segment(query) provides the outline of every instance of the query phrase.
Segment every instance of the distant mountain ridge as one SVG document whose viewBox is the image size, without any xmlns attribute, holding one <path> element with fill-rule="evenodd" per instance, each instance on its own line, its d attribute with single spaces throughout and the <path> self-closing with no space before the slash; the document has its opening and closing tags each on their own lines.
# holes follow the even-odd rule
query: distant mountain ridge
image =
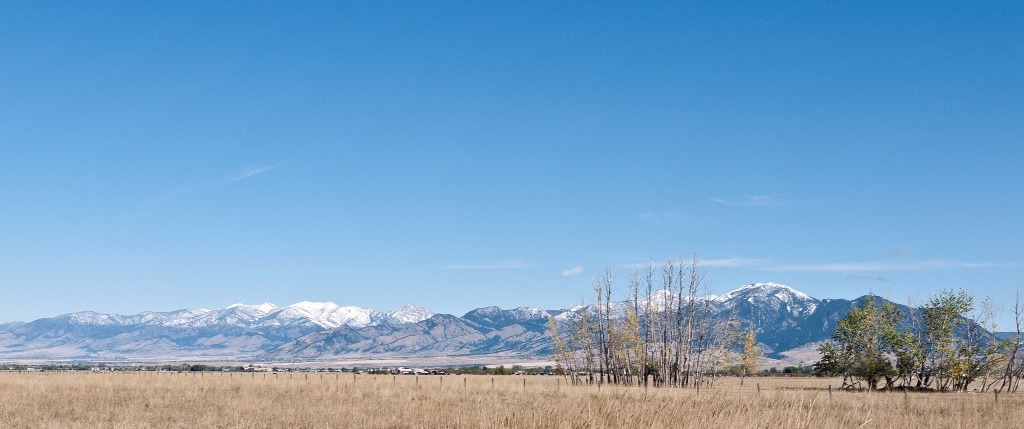
<svg viewBox="0 0 1024 429">
<path fill-rule="evenodd" d="M 270 360 L 494 355 L 530 358 L 550 357 L 553 346 L 547 332 L 550 317 L 565 324 L 583 312 L 594 311 L 592 305 L 553 310 L 528 307 L 505 309 L 492 306 L 473 309 L 461 317 L 435 313 L 413 304 L 386 313 L 360 306 L 341 306 L 331 302 L 302 301 L 283 308 L 270 303 L 255 305 L 236 304 L 220 309 L 194 309 L 121 315 L 80 312 L 25 323 L 15 322 L 0 325 L 0 360 L 147 360 L 190 359 Z M 719 296 L 706 297 L 713 318 L 735 317 L 744 329 L 754 329 L 764 352 L 771 357 L 829 338 L 838 322 L 857 300 L 833 299 L 820 300 L 780 283 L 751 283 Z M 659 291 L 651 297 L 650 309 L 661 310 L 678 299 L 668 291 Z M 613 317 L 622 317 L 631 302 L 611 303 Z"/>
<path fill-rule="evenodd" d="M 234 304 L 222 309 L 191 309 L 166 312 L 145 312 L 134 315 L 103 314 L 89 311 L 72 313 L 60 317 L 66 317 L 71 321 L 88 325 L 113 326 L 150 325 L 188 327 L 197 328 L 220 325 L 254 328 L 273 326 L 318 326 L 324 329 L 338 328 L 342 325 L 360 327 L 388 323 L 414 323 L 430 317 L 434 314 L 423 307 L 408 305 L 392 312 L 379 312 L 369 308 L 354 306 L 340 306 L 332 302 L 317 302 L 303 301 L 284 307 L 278 307 L 270 302 L 257 305 Z"/>
</svg>

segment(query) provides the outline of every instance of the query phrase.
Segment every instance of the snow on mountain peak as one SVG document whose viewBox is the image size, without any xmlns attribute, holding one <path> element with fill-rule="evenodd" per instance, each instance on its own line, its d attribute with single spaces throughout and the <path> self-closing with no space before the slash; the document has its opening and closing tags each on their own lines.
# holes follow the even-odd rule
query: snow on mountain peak
<svg viewBox="0 0 1024 429">
<path fill-rule="evenodd" d="M 103 314 L 91 311 L 84 311 L 69 314 L 68 316 L 69 320 L 79 324 L 92 325 L 117 325 L 122 323 L 121 316 L 110 314 Z"/>
<path fill-rule="evenodd" d="M 670 304 L 675 302 L 676 296 L 672 291 L 665 289 L 653 291 L 648 299 L 639 303 L 645 306 L 649 305 L 655 311 L 663 311 L 671 306 Z"/>
<path fill-rule="evenodd" d="M 732 299 L 738 296 L 763 297 L 775 296 L 781 299 L 789 299 L 783 297 L 790 296 L 802 301 L 816 301 L 812 297 L 802 292 L 783 284 L 772 282 L 767 282 L 763 283 L 755 283 L 744 285 L 715 299 L 720 302 L 724 302 Z"/>
<path fill-rule="evenodd" d="M 416 323 L 434 316 L 435 313 L 423 307 L 415 305 L 409 304 L 397 310 L 387 313 L 387 315 L 390 321 L 401 324 Z"/>
<path fill-rule="evenodd" d="M 277 309 L 277 306 L 269 302 L 265 302 L 265 303 L 257 305 L 248 305 L 240 303 L 233 304 L 225 308 L 225 310 L 240 310 L 249 311 L 257 313 L 267 314 Z"/>
<path fill-rule="evenodd" d="M 271 303 L 267 302 L 264 303 L 259 305 L 253 306 L 252 307 L 264 313 L 269 313 L 274 310 L 278 308 L 277 306 Z"/>
<path fill-rule="evenodd" d="M 333 311 L 340 307 L 336 304 L 332 302 L 323 302 L 301 301 L 285 307 L 285 309 L 290 309 L 294 311 L 300 311 L 306 313 L 312 314 L 320 312 L 328 312 Z"/>
<path fill-rule="evenodd" d="M 547 311 L 539 308 L 533 307 L 519 307 L 512 310 L 512 314 L 519 320 L 526 320 L 547 319 L 551 314 Z"/>
<path fill-rule="evenodd" d="M 354 306 L 340 306 L 332 302 L 320 302 L 302 301 L 273 312 L 268 317 L 281 324 L 290 324 L 308 321 L 324 328 L 337 328 L 343 325 L 358 327 L 370 325 L 372 309 Z"/>
<path fill-rule="evenodd" d="M 788 312 L 795 314 L 801 312 L 811 313 L 816 309 L 818 300 L 806 294 L 781 283 L 768 282 L 764 283 L 755 283 L 742 286 L 717 298 L 716 301 L 727 305 L 735 305 L 737 300 L 745 301 L 750 303 L 761 302 L 767 302 L 778 308 L 785 306 Z"/>
</svg>

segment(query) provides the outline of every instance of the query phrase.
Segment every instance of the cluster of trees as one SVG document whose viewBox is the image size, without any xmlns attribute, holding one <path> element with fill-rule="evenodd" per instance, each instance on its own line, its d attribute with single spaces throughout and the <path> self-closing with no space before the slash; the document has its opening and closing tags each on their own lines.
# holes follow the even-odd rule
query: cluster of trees
<svg viewBox="0 0 1024 429">
<path fill-rule="evenodd" d="M 918 308 L 901 309 L 890 302 L 879 300 L 870 295 L 839 321 L 832 339 L 819 347 L 822 359 L 813 365 L 819 375 L 842 375 L 845 387 L 860 387 L 863 382 L 868 389 L 906 388 L 924 390 L 967 391 L 971 385 L 982 391 L 991 388 L 1017 390 L 1024 370 L 1024 359 L 1020 356 L 1022 311 L 1019 297 L 1015 309 L 1018 335 L 1000 340 L 994 336 L 995 326 L 990 324 L 996 313 L 990 300 L 985 300 L 976 308 L 973 296 L 963 291 L 943 291 Z"/>
<path fill-rule="evenodd" d="M 449 368 L 449 372 L 459 375 L 465 374 L 478 375 L 512 375 L 516 374 L 535 375 L 550 375 L 561 374 L 561 369 L 550 366 L 540 367 L 525 367 L 521 365 L 513 365 L 509 367 L 502 365 L 490 368 L 478 365 L 476 366 L 471 366 L 453 367 Z"/>
<path fill-rule="evenodd" d="M 594 302 L 589 311 L 582 311 L 570 323 L 560 324 L 553 317 L 550 321 L 555 358 L 571 383 L 606 383 L 622 385 L 697 387 L 708 381 L 713 381 L 718 369 L 732 363 L 733 355 L 728 349 L 735 346 L 739 337 L 736 321 L 715 321 L 711 316 L 709 291 L 704 281 L 698 258 L 691 261 L 669 260 L 657 266 L 653 264 L 633 270 L 629 278 L 629 300 L 624 303 L 611 301 L 615 291 L 612 271 L 607 269 L 593 280 Z M 756 357 L 749 364 L 751 372 L 756 371 Z"/>
</svg>

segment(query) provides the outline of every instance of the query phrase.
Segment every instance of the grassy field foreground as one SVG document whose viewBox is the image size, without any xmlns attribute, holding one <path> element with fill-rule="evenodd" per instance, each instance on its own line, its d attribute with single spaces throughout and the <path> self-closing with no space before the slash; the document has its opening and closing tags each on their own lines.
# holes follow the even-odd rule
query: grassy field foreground
<svg viewBox="0 0 1024 429">
<path fill-rule="evenodd" d="M 402 376 L 334 374 L 102 373 L 0 373 L 0 428 L 560 428 L 908 428 L 979 428 L 1024 427 L 1024 394 L 1003 394 L 996 403 L 993 394 L 875 393 L 826 391 L 827 384 L 838 385 L 838 380 L 816 379 L 748 378 L 741 388 L 739 379 L 724 379 L 698 393 L 692 390 L 625 388 L 567 387 L 561 379 L 551 376 L 495 377 L 483 376 Z"/>
</svg>

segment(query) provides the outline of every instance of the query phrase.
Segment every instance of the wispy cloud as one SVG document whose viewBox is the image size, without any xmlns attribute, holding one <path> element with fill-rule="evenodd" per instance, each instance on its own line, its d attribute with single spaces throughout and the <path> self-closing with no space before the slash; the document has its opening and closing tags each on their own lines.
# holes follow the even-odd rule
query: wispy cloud
<svg viewBox="0 0 1024 429">
<path fill-rule="evenodd" d="M 225 184 L 242 180 L 276 169 L 278 166 L 267 166 L 263 167 L 246 167 L 240 172 L 226 179 L 208 182 L 182 187 L 166 192 L 158 197 L 149 199 L 145 204 L 151 206 L 162 203 L 176 195 L 193 191 Z"/>
<path fill-rule="evenodd" d="M 847 276 L 847 280 L 862 280 L 866 281 L 885 282 L 888 280 L 884 277 L 878 276 L 874 276 L 859 274 L 851 274 Z"/>
<path fill-rule="evenodd" d="M 703 259 L 698 259 L 698 266 L 704 268 L 731 268 L 754 267 L 762 267 L 772 262 L 766 259 L 737 257 L 731 257 L 729 258 Z M 649 268 L 659 269 L 667 259 L 653 259 L 648 261 L 621 265 L 619 266 L 633 270 L 643 270 Z M 683 264 L 689 264 L 690 260 L 684 257 Z"/>
<path fill-rule="evenodd" d="M 209 186 L 215 183 L 205 183 L 202 184 L 187 186 L 172 190 L 165 193 L 159 196 L 154 198 L 150 198 L 146 203 L 148 205 L 155 205 L 163 202 L 178 194 L 184 193 Z"/>
<path fill-rule="evenodd" d="M 731 267 L 758 266 L 769 262 L 769 260 L 752 258 L 732 257 L 733 258 L 713 259 L 700 260 L 699 265 L 706 267 Z"/>
<path fill-rule="evenodd" d="M 576 276 L 580 274 L 584 271 L 583 267 L 579 266 L 575 266 L 574 268 L 568 269 L 562 271 L 561 274 L 563 277 L 571 277 Z"/>
<path fill-rule="evenodd" d="M 509 269 L 520 269 L 527 268 L 530 266 L 521 260 L 511 260 L 507 261 L 499 261 L 477 264 L 459 264 L 445 265 L 440 267 L 441 269 L 454 270 L 486 270 Z"/>
<path fill-rule="evenodd" d="M 745 195 L 737 199 L 727 199 L 715 197 L 711 199 L 714 203 L 738 207 L 778 207 L 788 205 L 788 201 L 782 199 L 773 195 Z"/>
<path fill-rule="evenodd" d="M 247 166 L 243 171 L 235 175 L 228 179 L 229 182 L 237 181 L 249 178 L 254 176 L 260 174 L 273 170 L 277 168 L 277 166 L 271 166 L 257 167 Z"/>
<path fill-rule="evenodd" d="M 672 210 L 673 211 L 653 212 L 646 212 L 639 215 L 640 219 L 645 223 L 652 224 L 661 224 L 671 222 L 677 220 L 679 216 L 678 211 Z"/>
<path fill-rule="evenodd" d="M 827 272 L 850 273 L 847 278 L 851 280 L 871 280 L 883 282 L 888 279 L 874 275 L 865 275 L 856 273 L 867 273 L 909 271 L 920 271 L 961 269 L 1016 268 L 1021 264 L 1014 262 L 966 262 L 946 260 L 915 261 L 883 261 L 847 262 L 808 264 L 783 264 L 770 259 L 737 257 L 712 259 L 699 259 L 699 266 L 703 268 L 741 268 L 774 272 Z M 661 266 L 662 260 L 652 260 L 648 261 L 623 265 L 622 267 L 641 270 L 652 267 L 656 269 Z"/>
<path fill-rule="evenodd" d="M 123 221 L 132 221 L 147 218 L 155 215 L 155 212 L 146 212 L 142 213 L 139 213 L 131 215 L 122 216 L 121 219 Z"/>
<path fill-rule="evenodd" d="M 940 260 L 928 261 L 901 263 L 879 262 L 837 263 L 812 264 L 800 265 L 782 265 L 770 267 L 767 270 L 774 271 L 831 272 L 868 272 L 891 271 L 918 271 L 952 269 L 999 268 L 1006 268 L 1015 267 L 1019 264 L 1013 263 L 973 262 L 963 262 Z"/>
<path fill-rule="evenodd" d="M 886 255 L 898 257 L 908 255 L 912 253 L 910 250 L 902 248 L 895 248 L 891 249 L 886 249 L 885 251 Z"/>
</svg>

